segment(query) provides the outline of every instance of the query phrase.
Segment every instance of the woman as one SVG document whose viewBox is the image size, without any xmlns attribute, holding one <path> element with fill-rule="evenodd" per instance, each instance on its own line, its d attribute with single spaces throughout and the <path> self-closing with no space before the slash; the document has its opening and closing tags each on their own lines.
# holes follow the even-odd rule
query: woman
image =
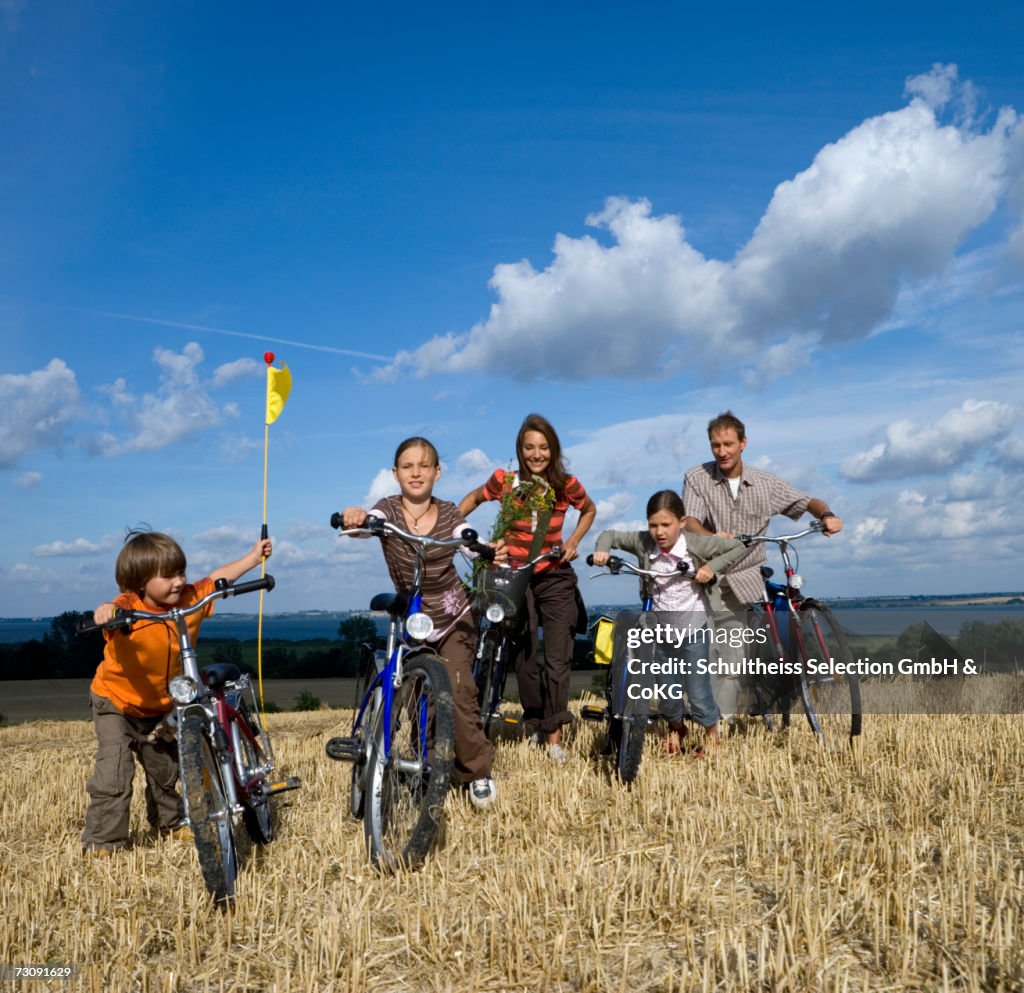
<svg viewBox="0 0 1024 993">
<path fill-rule="evenodd" d="M 497 468 L 485 484 L 464 496 L 458 508 L 465 517 L 485 501 L 496 500 L 502 503 L 491 540 L 504 539 L 512 567 L 521 566 L 560 544 L 564 550 L 560 559 L 541 562 L 534 571 L 527 597 L 529 626 L 521 632 L 516 661 L 517 679 L 527 734 L 541 744 L 546 742 L 551 760 L 562 763 L 567 756 L 561 744 L 561 728 L 572 720 L 568 705 L 574 637 L 580 617 L 586 618 L 571 562 L 578 556 L 578 545 L 593 523 L 597 510 L 580 482 L 566 470 L 557 433 L 546 419 L 535 413 L 528 415 L 519 429 L 516 444 L 518 474 Z M 570 536 L 563 541 L 562 530 L 566 512 L 570 506 L 579 511 L 579 519 Z M 537 626 L 544 627 L 544 666 L 540 665 L 537 649 Z"/>
</svg>

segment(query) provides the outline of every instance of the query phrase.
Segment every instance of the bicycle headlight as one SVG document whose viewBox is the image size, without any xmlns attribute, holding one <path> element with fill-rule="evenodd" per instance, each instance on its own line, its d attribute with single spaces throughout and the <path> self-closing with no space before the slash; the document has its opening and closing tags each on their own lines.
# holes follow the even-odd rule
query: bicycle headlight
<svg viewBox="0 0 1024 993">
<path fill-rule="evenodd" d="M 485 613 L 486 619 L 493 623 L 499 623 L 505 619 L 505 609 L 499 604 L 495 603 L 488 606 Z"/>
<path fill-rule="evenodd" d="M 187 704 L 193 701 L 198 694 L 198 687 L 194 680 L 184 674 L 171 679 L 169 685 L 169 691 L 172 698 L 179 704 Z"/>
<path fill-rule="evenodd" d="M 798 574 L 793 574 L 789 579 L 789 585 L 794 589 L 801 589 L 804 583 L 803 577 Z"/>
<path fill-rule="evenodd" d="M 409 614 L 405 622 L 406 630 L 410 637 L 419 640 L 425 640 L 433 632 L 434 628 L 433 622 L 427 614 L 420 612 Z"/>
</svg>

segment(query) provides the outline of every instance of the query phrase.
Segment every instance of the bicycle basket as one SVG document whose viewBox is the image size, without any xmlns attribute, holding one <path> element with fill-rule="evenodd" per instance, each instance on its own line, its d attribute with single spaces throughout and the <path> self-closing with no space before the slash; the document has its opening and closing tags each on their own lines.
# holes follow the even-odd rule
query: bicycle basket
<svg viewBox="0 0 1024 993">
<path fill-rule="evenodd" d="M 523 608 L 527 591 L 533 572 L 533 568 L 524 568 L 516 570 L 506 567 L 497 567 L 492 569 L 484 569 L 478 574 L 474 594 L 474 605 L 478 613 L 485 614 L 488 607 L 495 605 L 504 609 L 504 620 L 513 621 Z"/>
</svg>

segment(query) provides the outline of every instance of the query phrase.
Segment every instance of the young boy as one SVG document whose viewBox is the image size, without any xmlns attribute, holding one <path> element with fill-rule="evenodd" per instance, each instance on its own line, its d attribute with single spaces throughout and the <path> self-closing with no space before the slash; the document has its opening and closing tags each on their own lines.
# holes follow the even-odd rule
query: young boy
<svg viewBox="0 0 1024 993">
<path fill-rule="evenodd" d="M 175 787 L 178 773 L 176 741 L 159 740 L 152 732 L 174 706 L 168 692 L 168 682 L 182 671 L 176 628 L 172 622 L 139 622 L 129 631 L 103 632 L 106 640 L 104 656 L 91 685 L 91 704 L 98 743 L 95 770 L 85 786 L 90 797 L 82 840 L 85 852 L 110 852 L 125 848 L 129 838 L 129 815 L 134 769 L 133 752 L 145 771 L 147 816 L 151 829 L 166 834 L 182 826 L 184 808 Z M 130 531 L 116 561 L 115 576 L 122 595 L 95 608 L 94 622 L 101 625 L 112 619 L 117 609 L 160 611 L 191 605 L 213 590 L 217 579 L 235 580 L 272 554 L 270 539 L 260 539 L 245 557 L 217 569 L 194 585 L 185 582 L 186 558 L 180 546 L 166 534 L 146 530 Z M 202 620 L 213 612 L 214 601 L 186 620 L 191 638 L 196 639 Z"/>
</svg>

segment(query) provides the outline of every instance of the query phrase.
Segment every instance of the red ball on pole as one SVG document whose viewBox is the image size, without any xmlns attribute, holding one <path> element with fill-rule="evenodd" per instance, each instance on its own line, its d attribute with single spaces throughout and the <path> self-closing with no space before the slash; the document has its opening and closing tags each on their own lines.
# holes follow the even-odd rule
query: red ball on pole
<svg viewBox="0 0 1024 993">
<path fill-rule="evenodd" d="M 264 353 L 264 360 L 267 365 L 272 364 L 275 358 L 274 353 L 269 351 Z"/>
</svg>

